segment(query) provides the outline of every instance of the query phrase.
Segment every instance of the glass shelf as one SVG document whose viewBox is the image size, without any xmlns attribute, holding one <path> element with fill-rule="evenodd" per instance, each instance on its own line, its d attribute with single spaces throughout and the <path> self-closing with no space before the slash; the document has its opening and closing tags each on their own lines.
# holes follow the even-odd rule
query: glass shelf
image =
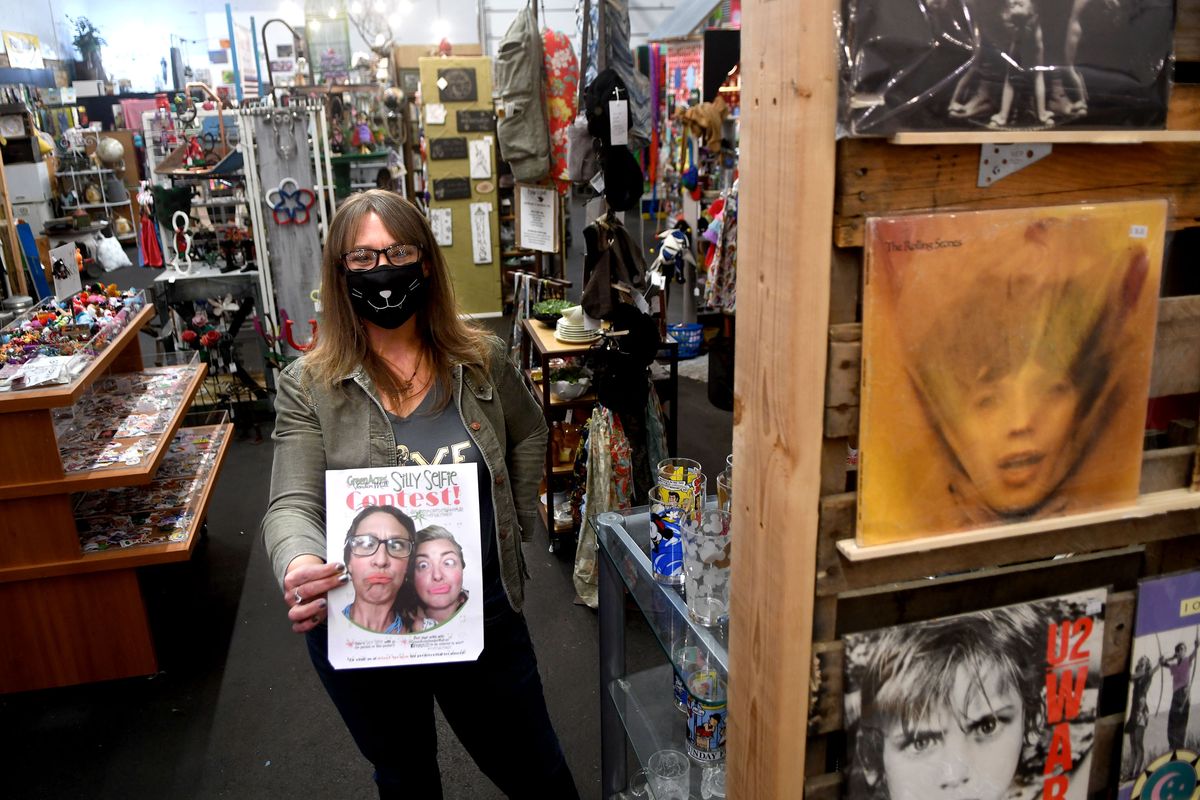
<svg viewBox="0 0 1200 800">
<path fill-rule="evenodd" d="M 678 710 L 673 703 L 671 669 L 667 663 L 657 667 L 628 675 L 613 681 L 608 688 L 610 695 L 624 726 L 626 735 L 639 763 L 645 764 L 653 753 L 666 749 L 686 752 L 686 715 Z M 725 762 L 708 765 L 689 760 L 691 764 L 689 780 L 691 798 L 702 800 L 701 782 L 706 771 L 725 770 Z"/>
<path fill-rule="evenodd" d="M 706 654 L 709 666 L 716 669 L 724 681 L 728 676 L 728 625 L 708 629 L 689 618 L 682 586 L 663 585 L 653 578 L 648 554 L 650 523 L 648 507 L 644 506 L 624 511 L 603 513 L 591 519 L 600 545 L 611 559 L 626 588 L 632 595 L 668 659 L 674 648 L 682 644 L 699 646 Z M 677 668 L 680 679 L 686 681 L 687 675 Z M 715 507 L 715 500 L 709 498 L 708 507 Z"/>
<path fill-rule="evenodd" d="M 607 512 L 591 517 L 599 549 L 600 670 L 602 691 L 601 720 L 601 787 L 603 798 L 623 798 L 644 779 L 630 774 L 626 762 L 627 747 L 635 755 L 638 763 L 644 766 L 652 754 L 665 748 L 687 753 L 687 715 L 676 706 L 677 691 L 682 693 L 689 674 L 698 667 L 677 664 L 670 654 L 682 645 L 691 648 L 694 660 L 717 672 L 727 686 L 728 666 L 728 627 L 709 629 L 690 620 L 681 587 L 662 584 L 653 579 L 648 553 L 651 527 L 648 506 L 617 512 Z M 626 600 L 632 596 L 665 655 L 660 666 L 637 673 L 627 673 L 625 659 Z M 710 791 L 709 781 L 724 785 L 724 761 L 706 765 L 693 761 L 690 772 L 689 798 L 723 797 Z M 705 504 L 715 508 L 715 498 Z"/>
</svg>

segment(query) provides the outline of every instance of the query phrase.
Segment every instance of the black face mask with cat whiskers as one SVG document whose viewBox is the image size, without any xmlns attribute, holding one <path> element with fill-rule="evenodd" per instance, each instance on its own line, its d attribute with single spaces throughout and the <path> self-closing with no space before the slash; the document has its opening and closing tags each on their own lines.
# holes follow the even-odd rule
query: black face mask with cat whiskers
<svg viewBox="0 0 1200 800">
<path fill-rule="evenodd" d="M 427 283 L 420 263 L 398 267 L 381 264 L 372 269 L 361 271 L 346 270 L 345 274 L 352 308 L 359 317 L 382 328 L 393 329 L 400 327 L 425 303 Z"/>
</svg>

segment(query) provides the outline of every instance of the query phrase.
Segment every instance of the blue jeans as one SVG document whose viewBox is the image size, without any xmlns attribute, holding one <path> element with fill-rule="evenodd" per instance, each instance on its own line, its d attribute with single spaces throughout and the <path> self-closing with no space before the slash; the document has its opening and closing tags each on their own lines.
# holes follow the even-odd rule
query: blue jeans
<svg viewBox="0 0 1200 800">
<path fill-rule="evenodd" d="M 380 798 L 442 799 L 433 704 L 435 698 L 452 729 L 479 767 L 509 798 L 578 798 L 578 793 L 548 715 L 533 648 L 524 618 L 503 602 L 485 607 L 485 648 L 476 662 L 362 669 L 334 670 L 327 661 L 327 628 L 323 625 L 306 635 L 310 656 L 320 678 L 363 755 L 373 764 Z"/>
</svg>

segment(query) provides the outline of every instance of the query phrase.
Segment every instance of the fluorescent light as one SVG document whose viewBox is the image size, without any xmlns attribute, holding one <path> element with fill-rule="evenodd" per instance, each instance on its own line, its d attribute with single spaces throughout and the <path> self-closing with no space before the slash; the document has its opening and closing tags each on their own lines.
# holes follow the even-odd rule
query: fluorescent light
<svg viewBox="0 0 1200 800">
<path fill-rule="evenodd" d="M 313 18 L 307 21 L 307 26 L 315 32 L 319 31 L 321 26 L 320 20 L 316 18 Z"/>
<path fill-rule="evenodd" d="M 329 19 L 336 19 L 338 15 L 338 11 L 336 6 L 331 6 L 327 12 Z"/>
<path fill-rule="evenodd" d="M 361 15 L 363 11 L 363 7 L 362 3 L 358 0 L 354 0 L 349 7 L 349 11 L 352 15 L 357 16 Z"/>
<path fill-rule="evenodd" d="M 374 45 L 377 47 L 382 46 L 386 40 L 386 35 L 382 32 L 377 34 L 374 40 Z"/>
</svg>

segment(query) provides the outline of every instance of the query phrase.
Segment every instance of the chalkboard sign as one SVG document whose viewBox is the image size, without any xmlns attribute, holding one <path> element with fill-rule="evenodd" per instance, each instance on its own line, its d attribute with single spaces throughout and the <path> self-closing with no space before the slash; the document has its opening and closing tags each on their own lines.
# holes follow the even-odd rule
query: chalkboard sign
<svg viewBox="0 0 1200 800">
<path fill-rule="evenodd" d="M 469 199 L 471 195 L 471 189 L 469 179 L 464 177 L 434 179 L 433 184 L 434 199 L 440 201 L 462 199 Z"/>
<path fill-rule="evenodd" d="M 466 137 L 445 137 L 430 140 L 430 160 L 464 159 L 468 157 L 468 146 Z"/>
<path fill-rule="evenodd" d="M 491 132 L 495 126 L 493 112 L 486 110 L 458 110 L 456 114 L 457 131 L 462 132 Z"/>
<path fill-rule="evenodd" d="M 475 102 L 477 97 L 476 74 L 474 68 L 455 67 L 438 69 L 439 101 L 444 102 Z"/>
</svg>

